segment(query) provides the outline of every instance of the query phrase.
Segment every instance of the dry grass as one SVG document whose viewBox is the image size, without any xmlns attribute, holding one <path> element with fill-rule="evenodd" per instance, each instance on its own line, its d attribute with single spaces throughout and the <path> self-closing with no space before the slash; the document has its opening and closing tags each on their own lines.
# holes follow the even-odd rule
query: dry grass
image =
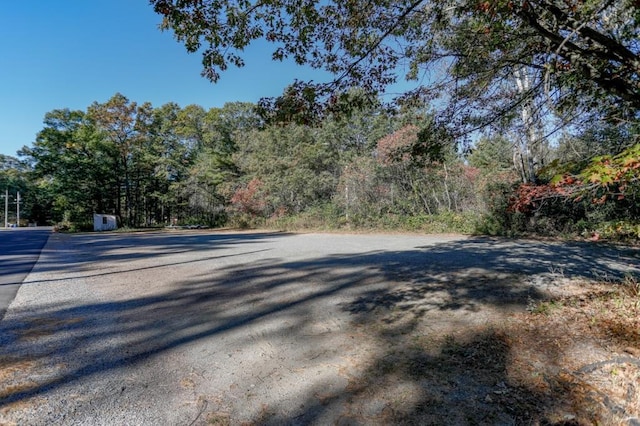
<svg viewBox="0 0 640 426">
<path fill-rule="evenodd" d="M 629 425 L 631 420 L 640 421 L 640 287 L 636 280 L 629 278 L 620 284 L 583 285 L 581 291 L 532 304 L 527 312 L 504 314 L 481 326 L 462 329 L 457 333 L 438 335 L 425 333 L 425 328 L 415 327 L 412 332 L 392 339 L 375 325 L 370 326 L 371 332 L 384 337 L 389 348 L 387 355 L 376 362 L 367 373 L 351 384 L 350 407 L 354 417 L 369 424 L 440 424 L 444 418 L 449 424 L 598 425 Z M 385 402 L 384 416 L 368 417 L 362 413 L 362 407 L 372 400 L 380 400 Z"/>
<path fill-rule="evenodd" d="M 511 365 L 510 377 L 515 382 L 528 389 L 536 389 L 556 402 L 555 406 L 545 408 L 542 413 L 552 422 L 560 422 L 567 411 L 576 424 L 628 425 L 629 419 L 640 419 L 640 300 L 637 282 L 629 277 L 622 284 L 605 284 L 582 295 L 561 298 L 541 303 L 532 313 L 518 315 L 507 331 L 510 341 Z"/>
</svg>

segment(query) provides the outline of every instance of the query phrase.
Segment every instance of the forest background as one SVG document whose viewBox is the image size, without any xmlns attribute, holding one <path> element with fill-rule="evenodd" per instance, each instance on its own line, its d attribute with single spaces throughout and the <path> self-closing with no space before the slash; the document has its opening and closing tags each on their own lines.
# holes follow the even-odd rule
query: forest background
<svg viewBox="0 0 640 426">
<path fill-rule="evenodd" d="M 203 53 L 203 74 L 213 80 L 230 65 L 243 65 L 239 52 L 254 39 L 263 38 L 275 44 L 274 59 L 293 56 L 297 62 L 327 69 L 338 77 L 328 84 L 294 81 L 281 96 L 253 104 L 236 102 L 208 110 L 194 104 L 183 108 L 172 102 L 158 107 L 133 101 L 118 93 L 104 103 L 95 102 L 82 112 L 61 108 L 48 113 L 34 143 L 14 156 L 0 157 L 0 187 L 20 191 L 23 223 L 56 224 L 59 229 L 82 230 L 91 228 L 93 212 L 115 214 L 123 228 L 193 225 L 244 227 L 263 226 L 285 229 L 369 229 L 502 234 L 508 235 L 537 234 L 637 240 L 640 236 L 640 148 L 638 139 L 640 96 L 639 9 L 635 1 L 409 2 L 390 6 L 375 0 L 366 11 L 350 3 L 321 5 L 283 1 L 243 9 L 226 2 L 171 2 L 158 0 L 150 2 L 165 19 L 164 24 L 190 51 Z M 400 67 L 416 85 L 403 96 L 383 104 L 380 93 L 397 78 Z"/>
</svg>

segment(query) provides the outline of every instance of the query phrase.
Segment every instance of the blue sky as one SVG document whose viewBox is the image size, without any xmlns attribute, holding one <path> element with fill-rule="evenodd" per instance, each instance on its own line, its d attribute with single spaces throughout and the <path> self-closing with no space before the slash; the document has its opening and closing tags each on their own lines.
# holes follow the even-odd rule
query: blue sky
<svg viewBox="0 0 640 426">
<path fill-rule="evenodd" d="M 85 0 L 21 0 L 3 2 L 0 14 L 0 154 L 13 155 L 24 145 L 30 146 L 43 126 L 42 121 L 45 113 L 55 109 L 65 108 L 85 110 L 93 101 L 104 102 L 118 92 L 139 103 L 148 101 L 157 107 L 168 102 L 175 102 L 182 106 L 197 104 L 206 108 L 221 107 L 225 102 L 242 101 L 255 102 L 261 97 L 278 95 L 295 78 L 320 80 L 323 75 L 310 69 L 271 61 L 269 46 L 252 46 L 246 52 L 244 69 L 229 68 L 215 86 L 200 76 L 202 58 L 197 54 L 188 54 L 182 45 L 175 41 L 172 33 L 159 31 L 160 16 L 156 14 L 146 0 L 111 0 L 107 1 Z"/>
</svg>

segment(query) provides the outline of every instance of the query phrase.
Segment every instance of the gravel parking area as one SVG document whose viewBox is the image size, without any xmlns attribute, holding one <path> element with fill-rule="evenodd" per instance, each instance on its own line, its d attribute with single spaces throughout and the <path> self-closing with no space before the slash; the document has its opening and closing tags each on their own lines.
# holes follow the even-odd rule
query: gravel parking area
<svg viewBox="0 0 640 426">
<path fill-rule="evenodd" d="M 0 324 L 0 424 L 61 425 L 326 424 L 385 424 L 391 410 L 420 407 L 425 383 L 395 377 L 375 392 L 357 387 L 383 359 L 390 343 L 381 332 L 372 334 L 372 324 L 383 317 L 397 336 L 420 325 L 422 336 L 438 339 L 497 320 L 508 313 L 524 311 L 530 301 L 542 299 L 550 292 L 561 292 L 565 280 L 613 280 L 627 273 L 640 273 L 640 257 L 637 249 L 587 244 L 508 240 L 459 236 L 294 234 L 261 232 L 217 232 L 202 229 L 128 234 L 53 234 Z M 508 418 L 496 417 L 508 425 Z"/>
</svg>

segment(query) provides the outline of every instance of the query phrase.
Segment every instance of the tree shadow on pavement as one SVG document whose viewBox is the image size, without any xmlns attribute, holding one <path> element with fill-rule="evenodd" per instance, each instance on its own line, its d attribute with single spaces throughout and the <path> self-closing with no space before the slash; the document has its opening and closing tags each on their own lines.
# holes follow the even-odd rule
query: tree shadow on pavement
<svg viewBox="0 0 640 426">
<path fill-rule="evenodd" d="M 40 305 L 32 309 L 14 309 L 0 324 L 0 378 L 6 385 L 0 388 L 0 410 L 78 382 L 104 377 L 107 373 L 139 367 L 163 354 L 180 352 L 199 344 L 208 357 L 190 358 L 206 378 L 195 389 L 220 405 L 208 411 L 230 412 L 235 420 L 277 424 L 302 424 L 344 421 L 366 424 L 420 420 L 436 424 L 445 417 L 456 420 L 451 424 L 474 424 L 464 413 L 486 413 L 486 419 L 476 419 L 475 424 L 508 424 L 508 419 L 520 419 L 547 402 L 530 390 L 519 412 L 509 413 L 490 408 L 492 398 L 498 398 L 507 380 L 504 374 L 510 348 L 496 332 L 467 337 L 460 343 L 449 338 L 452 326 L 466 333 L 487 322 L 487 316 L 474 316 L 476 312 L 524 310 L 529 300 L 545 298 L 544 276 L 555 274 L 586 278 L 597 276 L 618 277 L 637 266 L 638 252 L 607 247 L 475 238 L 401 251 L 378 250 L 365 253 L 331 255 L 302 261 L 271 257 L 223 266 L 204 275 L 190 275 L 162 286 L 154 294 L 133 295 L 125 300 Z M 145 235 L 146 252 L 139 258 L 232 243 L 256 254 L 265 240 L 277 236 L 257 234 L 219 238 L 194 236 L 183 240 Z M 444 333 L 434 334 L 431 354 L 412 347 L 408 339 L 425 323 Z M 136 259 L 108 251 L 122 242 L 107 237 L 94 257 L 96 262 L 108 258 L 131 262 Z M 492 381 L 484 381 L 488 375 L 465 370 L 469 358 L 490 370 Z M 233 370 L 235 388 L 217 388 L 213 380 L 229 379 Z M 76 264 L 70 268 L 79 272 L 73 279 L 82 278 L 84 269 Z M 440 371 L 452 370 L 452 380 L 446 381 Z M 53 257 L 45 268 L 57 268 Z M 206 422 L 206 413 L 199 413 L 198 421 Z M 473 404 L 473 409 L 460 408 L 460 404 Z M 77 254 L 80 249 L 70 245 L 70 250 Z M 80 401 L 75 413 L 83 411 Z M 41 282 L 37 285 L 61 284 Z"/>
<path fill-rule="evenodd" d="M 64 271 L 68 273 L 76 273 L 73 278 L 85 278 L 110 274 L 110 271 L 86 273 L 87 270 L 101 270 L 100 265 L 108 263 L 126 263 L 153 258 L 167 260 L 147 269 L 161 268 L 180 265 L 185 263 L 209 261 L 220 257 L 214 256 L 183 262 L 174 260 L 180 255 L 187 255 L 204 251 L 210 252 L 248 243 L 257 244 L 267 243 L 271 240 L 288 236 L 285 232 L 259 233 L 223 233 L 190 231 L 186 232 L 173 231 L 175 232 L 149 232 L 138 234 L 97 234 L 93 233 L 79 234 L 51 234 L 51 239 L 56 241 L 55 250 L 51 251 L 45 247 L 38 265 L 41 272 L 49 272 Z M 12 254 L 19 255 L 32 254 L 32 250 L 28 252 L 18 247 L 12 250 Z M 130 270 L 119 269 L 117 273 L 130 272 L 141 268 L 131 268 Z M 33 280 L 23 284 L 33 284 L 43 281 Z M 22 282 L 10 282 L 2 285 L 14 285 Z M 11 267 L 13 263 L 6 266 Z"/>
</svg>

